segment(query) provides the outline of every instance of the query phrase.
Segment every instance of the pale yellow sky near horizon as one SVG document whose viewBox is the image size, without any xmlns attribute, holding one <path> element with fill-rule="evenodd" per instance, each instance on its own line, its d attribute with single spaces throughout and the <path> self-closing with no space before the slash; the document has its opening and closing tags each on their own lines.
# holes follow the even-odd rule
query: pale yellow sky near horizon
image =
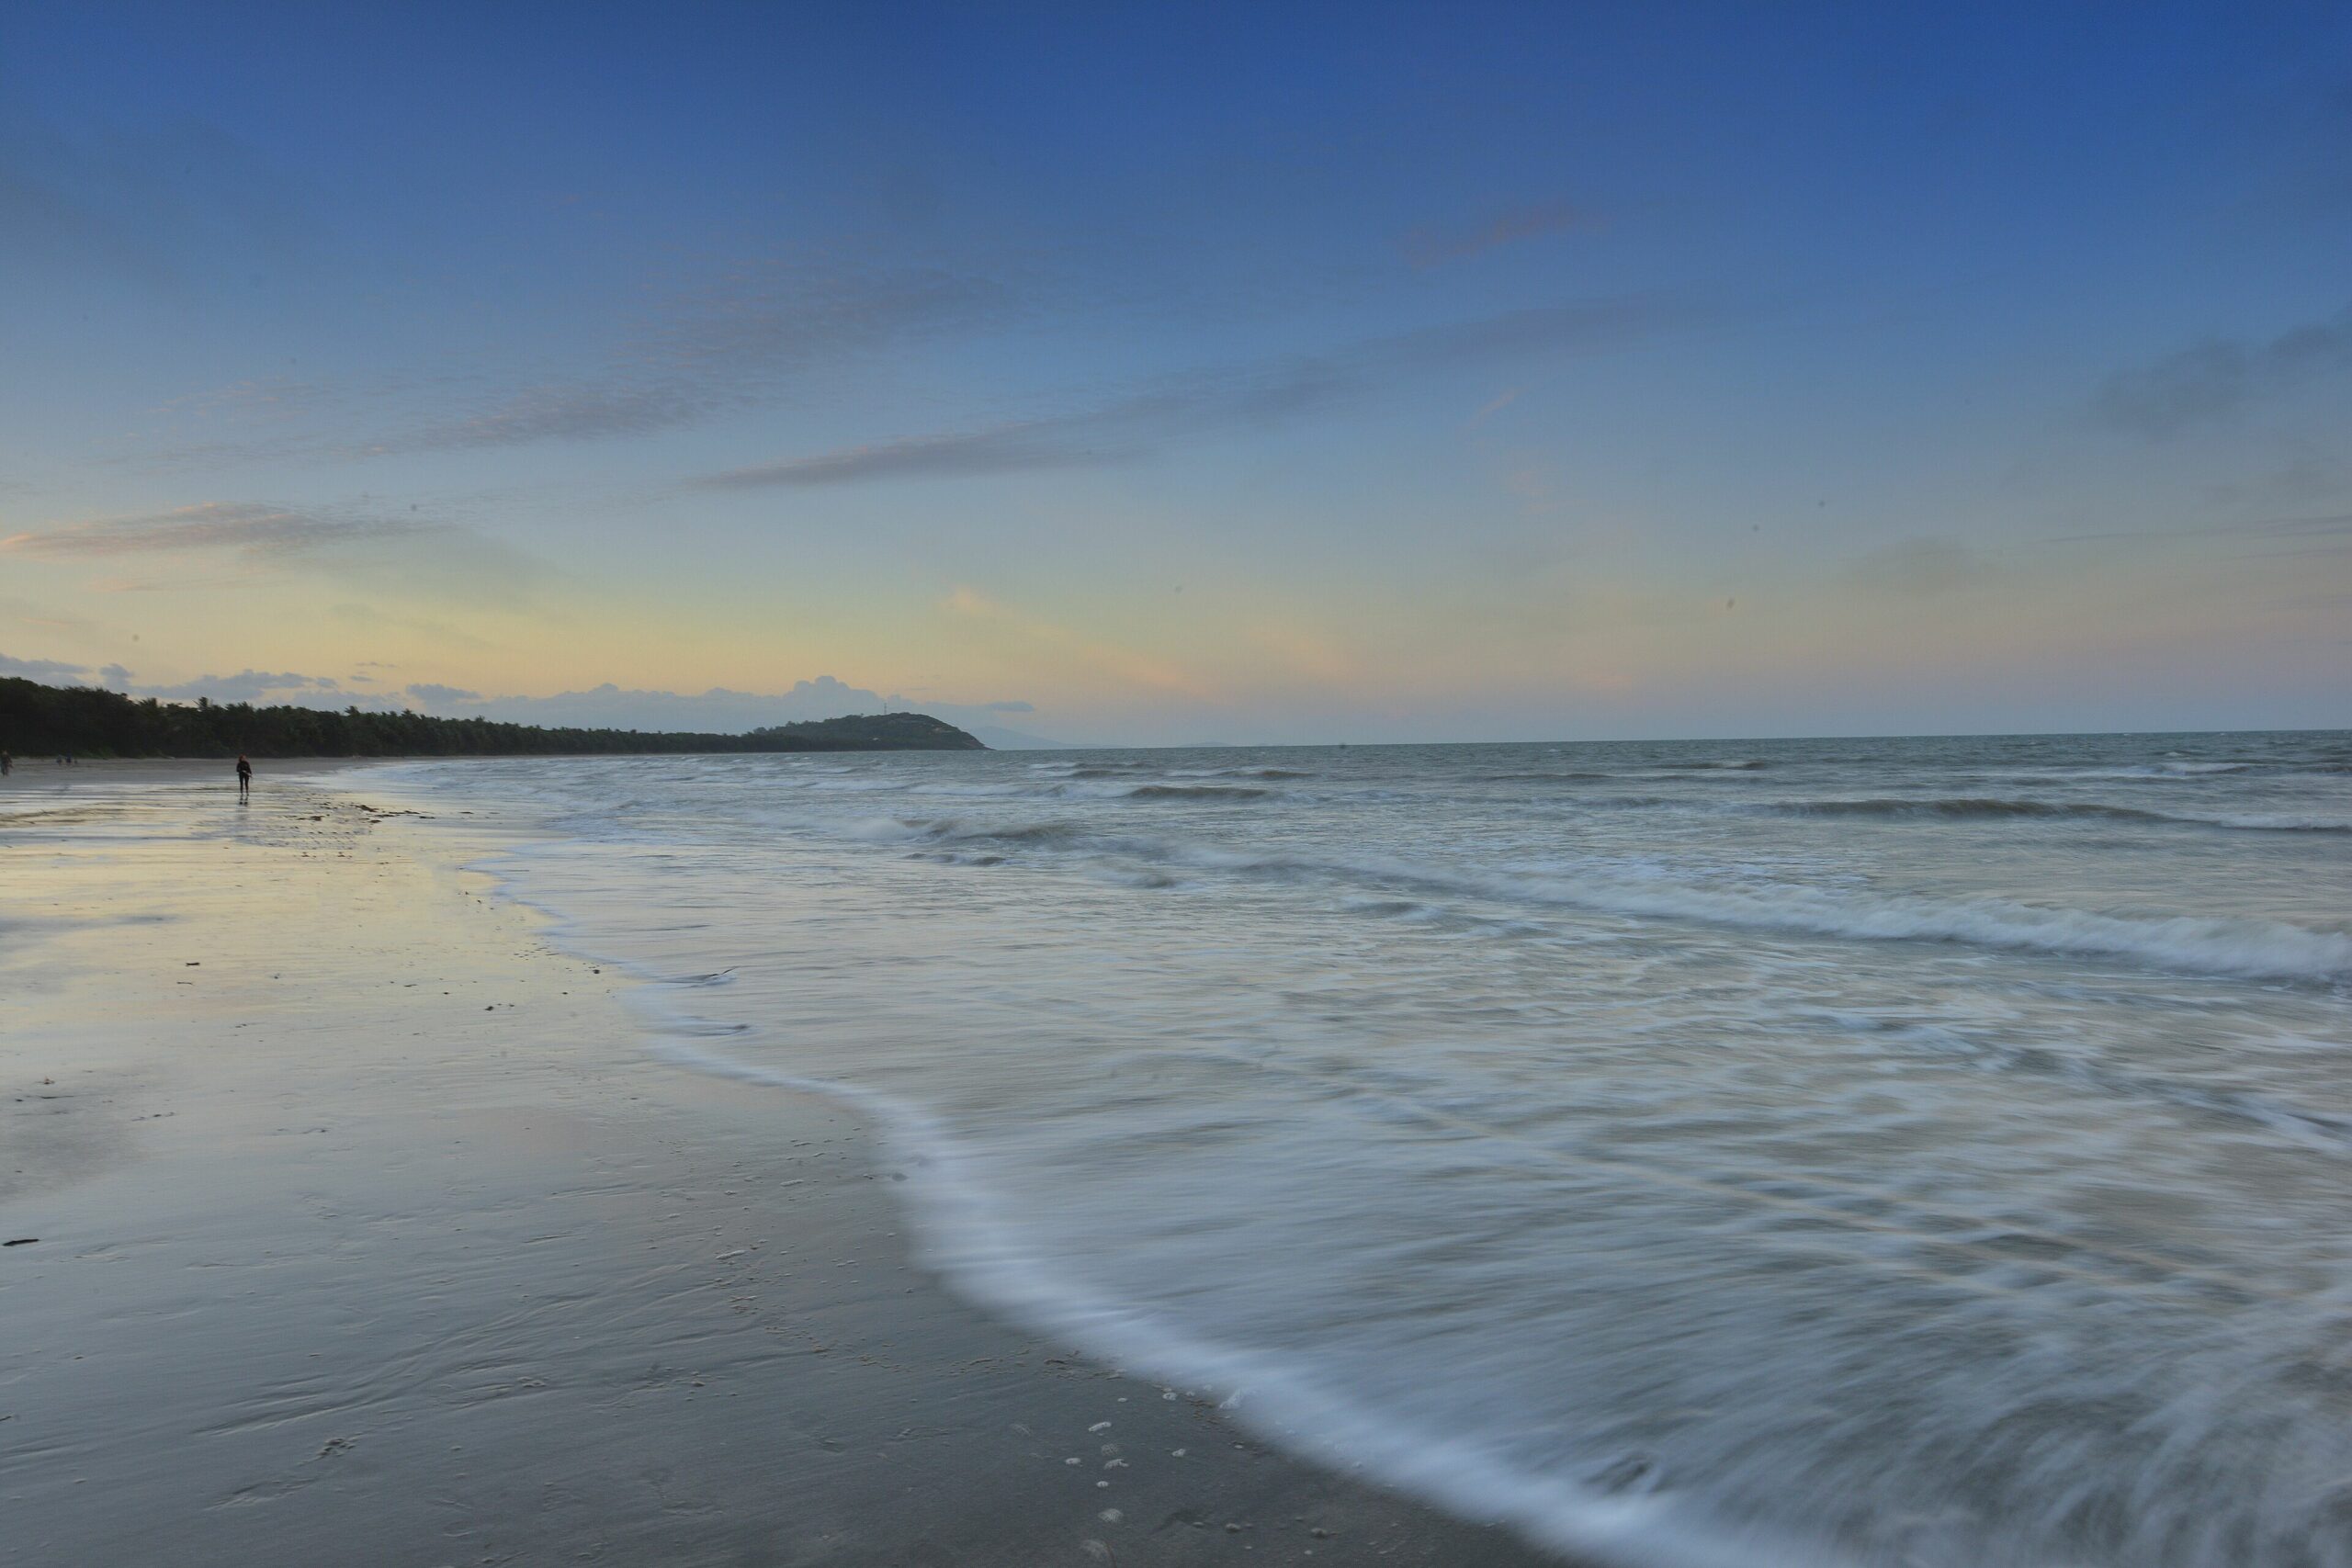
<svg viewBox="0 0 2352 1568">
<path fill-rule="evenodd" d="M 1412 592 L 1342 584 L 1335 596 L 1212 570 L 1165 593 L 1113 600 L 1050 584 L 1023 599 L 963 582 L 835 602 L 736 586 L 707 607 L 630 595 L 606 581 L 554 568 L 524 572 L 513 603 L 448 593 L 382 565 L 377 543 L 349 560 L 325 547 L 286 559 L 220 562 L 200 550 L 141 561 L 144 581 L 125 581 L 107 560 L 44 554 L 40 529 L 0 540 L 12 655 L 86 666 L 126 665 L 134 687 L 167 687 L 246 671 L 298 672 L 339 682 L 334 697 L 288 690 L 280 697 L 324 702 L 442 685 L 493 697 L 549 695 L 605 682 L 648 691 L 782 691 L 816 675 L 959 709 L 1018 700 L 1038 714 L 1005 722 L 1077 739 L 1321 739 L 1401 732 L 1438 738 L 1512 738 L 1649 732 L 1652 714 L 1716 716 L 1725 733 L 1807 728 L 1774 712 L 1775 694 L 1795 689 L 1867 716 L 1913 711 L 1969 728 L 1990 702 L 2075 698 L 2085 726 L 2097 722 L 2101 683 L 2130 681 L 2136 663 L 2208 648 L 2209 689 L 2172 694 L 2216 703 L 2300 643 L 2326 649 L 2337 606 L 2290 554 L 2238 559 L 2193 538 L 2120 556 L 2098 543 L 2053 544 L 1996 555 L 1929 541 L 1821 576 L 1773 573 L 1763 560 L 1728 566 L 1707 597 L 1643 563 L 1637 540 L 1586 570 L 1568 551 L 1507 581 L 1423 582 Z"/>
</svg>

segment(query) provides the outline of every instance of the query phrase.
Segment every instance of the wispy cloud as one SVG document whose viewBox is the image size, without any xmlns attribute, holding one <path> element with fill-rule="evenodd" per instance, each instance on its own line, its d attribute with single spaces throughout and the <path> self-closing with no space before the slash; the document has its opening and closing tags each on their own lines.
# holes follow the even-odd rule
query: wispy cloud
<svg viewBox="0 0 2352 1568">
<path fill-rule="evenodd" d="M 928 433 L 725 471 L 695 481 L 705 488 L 818 486 L 881 479 L 957 478 L 1118 462 L 1147 455 L 1179 438 L 1253 429 L 1329 410 L 1416 378 L 1487 363 L 1591 354 L 1629 347 L 1709 317 L 1713 313 L 1682 302 L 1634 296 L 1515 311 L 1349 344 L 1330 352 L 1176 374 L 1077 412 L 967 430 Z"/>
<path fill-rule="evenodd" d="M 96 624 L 85 617 L 61 614 L 54 604 L 12 595 L 0 595 L 0 618 L 37 629 L 45 634 L 57 634 L 77 639 L 84 639 L 96 629 Z"/>
<path fill-rule="evenodd" d="M 425 423 L 366 445 L 367 453 L 508 446 L 550 440 L 595 440 L 644 435 L 774 400 L 797 377 L 913 336 L 972 324 L 1000 301 L 1000 291 L 983 281 L 936 272 L 856 272 L 811 276 L 786 269 L 760 268 L 680 297 L 653 320 L 639 323 L 608 362 L 591 370 L 482 396 L 459 417 Z"/>
<path fill-rule="evenodd" d="M 164 412 L 184 419 L 230 422 L 254 432 L 248 438 L 178 444 L 140 460 L 171 468 L 266 457 L 361 458 L 424 451 L 502 448 L 560 441 L 585 442 L 640 437 L 786 398 L 804 379 L 910 342 L 982 328 L 1004 320 L 1018 307 L 1013 291 L 989 279 L 936 269 L 775 263 L 741 265 L 674 293 L 636 321 L 605 323 L 618 338 L 610 354 L 582 367 L 485 377 L 477 369 L 387 375 L 368 382 L 247 384 L 191 396 Z M 434 412 L 420 417 L 406 412 L 421 401 Z"/>
<path fill-rule="evenodd" d="M 812 487 L 878 479 L 968 478 L 1056 468 L 1100 466 L 1134 457 L 1142 449 L 1118 428 L 1131 417 L 1128 410 L 1112 409 L 1090 414 L 1018 423 L 975 430 L 913 436 L 722 472 L 694 481 L 704 488 L 732 489 L 790 486 Z"/>
<path fill-rule="evenodd" d="M 1563 200 L 1555 199 L 1505 210 L 1489 219 L 1465 228 L 1449 229 L 1424 226 L 1408 232 L 1399 243 L 1408 260 L 1415 268 L 1427 269 L 1474 256 L 1495 248 L 1574 228 L 1599 227 L 1596 217 Z"/>
<path fill-rule="evenodd" d="M 464 601 L 516 604 L 546 574 L 545 567 L 516 550 L 461 525 L 414 515 L 389 515 L 344 507 L 289 507 L 260 502 L 209 502 L 161 513 L 96 519 L 0 537 L 0 552 L 51 562 L 128 562 L 143 558 L 224 557 L 249 574 L 273 568 L 294 568 L 362 579 L 372 586 Z M 223 580 L 175 576 L 114 579 L 97 585 L 114 591 L 163 590 L 219 584 Z"/>
<path fill-rule="evenodd" d="M 515 446 L 545 440 L 591 440 L 643 434 L 676 426 L 713 412 L 729 400 L 714 389 L 684 382 L 606 386 L 585 381 L 540 385 L 499 396 L 461 418 L 425 423 L 402 433 L 368 441 L 355 455 L 378 456 L 400 452 Z"/>
<path fill-rule="evenodd" d="M 424 703 L 442 705 L 456 704 L 475 704 L 484 701 L 481 694 L 469 689 L 432 682 L 417 682 L 406 686 L 406 694 Z"/>
<path fill-rule="evenodd" d="M 2257 403 L 2290 393 L 2319 378 L 2352 372 L 2352 306 L 2328 318 L 2256 342 L 2213 339 L 2109 378 L 2095 397 L 2094 411 L 2105 423 L 2153 437 L 2171 436 L 2198 426 L 2232 420 Z"/>
<path fill-rule="evenodd" d="M 101 519 L 0 537 L 0 550 L 48 560 L 96 559 L 164 552 L 229 550 L 250 559 L 283 558 L 350 545 L 415 536 L 434 531 L 433 525 L 409 519 L 326 514 L 255 503 L 215 502 L 151 514 Z"/>
<path fill-rule="evenodd" d="M 1481 405 L 1473 414 L 1469 423 L 1475 428 L 1508 408 L 1522 395 L 1524 389 L 1515 387 L 1505 389 Z"/>
</svg>

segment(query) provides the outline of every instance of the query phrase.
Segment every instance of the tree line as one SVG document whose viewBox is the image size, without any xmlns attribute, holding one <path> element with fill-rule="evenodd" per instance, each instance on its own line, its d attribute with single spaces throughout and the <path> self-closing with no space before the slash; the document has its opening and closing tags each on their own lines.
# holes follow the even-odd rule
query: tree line
<svg viewBox="0 0 2352 1568">
<path fill-rule="evenodd" d="M 0 749 L 21 758 L 64 755 L 92 758 L 449 756 L 985 749 L 975 737 L 929 716 L 904 713 L 792 723 L 736 735 L 529 726 L 468 717 L 445 717 L 406 711 L 325 710 L 289 705 L 164 702 L 85 686 L 51 686 L 18 678 L 0 677 Z"/>
</svg>

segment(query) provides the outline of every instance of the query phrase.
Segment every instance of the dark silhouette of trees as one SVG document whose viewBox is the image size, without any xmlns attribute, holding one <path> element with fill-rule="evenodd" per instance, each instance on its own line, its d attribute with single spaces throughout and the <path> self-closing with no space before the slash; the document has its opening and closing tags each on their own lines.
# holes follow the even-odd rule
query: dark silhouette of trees
<svg viewBox="0 0 2352 1568">
<path fill-rule="evenodd" d="M 0 747 L 21 758 L 67 754 L 91 758 L 228 757 L 241 752 L 256 757 L 435 756 L 985 749 L 975 737 L 926 715 L 904 713 L 787 724 L 742 734 L 705 734 L 538 727 L 404 712 L 331 711 L 288 705 L 216 705 L 201 697 L 193 705 L 164 704 L 91 687 L 59 687 L 0 676 Z"/>
</svg>

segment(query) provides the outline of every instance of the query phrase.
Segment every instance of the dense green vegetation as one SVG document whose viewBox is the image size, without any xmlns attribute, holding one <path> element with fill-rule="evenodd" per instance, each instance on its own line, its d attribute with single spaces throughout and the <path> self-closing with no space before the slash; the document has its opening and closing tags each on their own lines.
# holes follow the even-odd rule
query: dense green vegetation
<svg viewBox="0 0 2352 1568">
<path fill-rule="evenodd" d="M 933 717 L 910 713 L 841 718 L 785 725 L 739 735 L 546 728 L 402 712 L 331 711 L 283 705 L 164 704 L 90 687 L 54 687 L 17 678 L 0 678 L 0 748 L 21 759 L 70 754 L 85 758 L 226 757 L 242 752 L 254 757 L 428 756 L 684 752 L 787 752 L 867 750 L 983 750 L 977 739 Z"/>
</svg>

